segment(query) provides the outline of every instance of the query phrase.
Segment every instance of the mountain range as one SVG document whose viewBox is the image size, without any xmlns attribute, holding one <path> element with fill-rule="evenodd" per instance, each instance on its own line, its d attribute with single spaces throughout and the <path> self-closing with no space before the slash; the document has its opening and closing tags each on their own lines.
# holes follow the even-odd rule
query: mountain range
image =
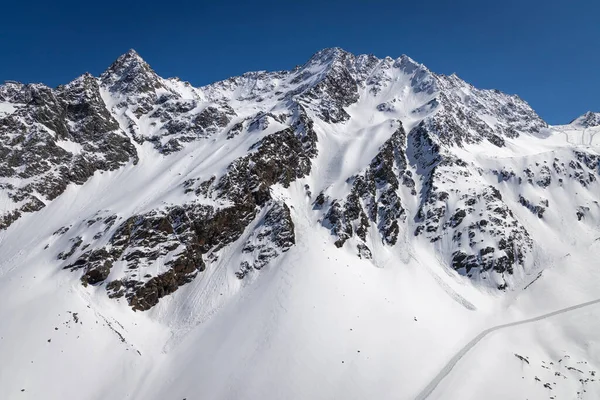
<svg viewBox="0 0 600 400">
<path fill-rule="evenodd" d="M 495 90 L 477 89 L 455 75 L 439 75 L 405 55 L 395 59 L 352 54 L 336 47 L 320 51 L 291 71 L 253 72 L 198 88 L 177 78 L 162 79 L 133 49 L 120 57 L 98 78 L 88 73 L 58 88 L 8 81 L 0 87 L 0 268 L 0 398 L 14 399 L 268 399 L 345 398 L 420 399 L 599 398 L 600 386 L 595 377 L 600 363 L 597 316 L 600 203 L 600 113 L 589 112 L 564 125 L 550 126 L 521 98 Z"/>
</svg>

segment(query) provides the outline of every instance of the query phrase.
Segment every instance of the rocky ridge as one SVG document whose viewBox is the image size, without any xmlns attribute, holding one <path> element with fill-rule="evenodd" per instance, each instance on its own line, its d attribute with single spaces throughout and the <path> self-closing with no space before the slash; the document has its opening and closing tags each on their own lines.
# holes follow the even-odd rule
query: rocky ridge
<svg viewBox="0 0 600 400">
<path fill-rule="evenodd" d="M 54 249 L 61 267 L 79 274 L 82 284 L 104 286 L 110 298 L 125 298 L 133 310 L 147 310 L 218 261 L 223 248 L 238 246 L 241 258 L 234 274 L 241 280 L 267 266 L 296 243 L 290 204 L 273 194 L 314 177 L 316 167 L 328 157 L 320 141 L 331 130 L 349 131 L 354 124 L 363 127 L 374 120 L 388 124 L 390 131 L 368 163 L 336 184 L 307 188 L 307 196 L 323 227 L 331 231 L 335 247 L 345 247 L 350 240 L 360 258 L 371 258 L 374 240 L 393 248 L 404 231 L 429 243 L 450 267 L 467 276 L 490 276 L 496 288 L 506 288 L 515 269 L 527 269 L 535 243 L 521 217 L 519 206 L 541 219 L 550 204 L 539 192 L 574 181 L 584 189 L 597 181 L 599 157 L 593 151 L 578 149 L 520 170 L 482 166 L 464 154 L 470 146 L 490 146 L 506 152 L 519 138 L 533 138 L 549 126 L 521 99 L 495 90 L 478 90 L 455 76 L 437 75 L 405 55 L 396 59 L 352 54 L 337 48 L 317 52 L 307 63 L 290 71 L 254 72 L 199 88 L 175 78 L 163 79 L 133 50 L 118 58 L 98 79 L 88 74 L 57 88 L 8 82 L 0 87 L 0 103 L 9 105 L 0 116 L 0 183 L 7 200 L 0 221 L 1 229 L 8 229 L 25 213 L 35 212 L 63 193 L 70 184 L 83 185 L 97 172 L 136 166 L 149 145 L 159 161 L 179 156 L 198 146 L 224 146 L 235 149 L 224 154 L 220 170 L 186 178 L 176 187 L 183 200 L 131 215 L 120 215 L 118 210 L 99 210 L 90 219 L 59 230 L 56 234 L 69 236 L 69 247 Z M 526 197 L 510 192 L 505 186 L 509 183 L 534 187 L 536 192 Z M 587 203 L 569 211 L 581 221 L 591 212 Z M 585 118 L 586 124 L 594 124 L 593 115 Z M 95 235 L 85 234 L 93 227 Z"/>
</svg>

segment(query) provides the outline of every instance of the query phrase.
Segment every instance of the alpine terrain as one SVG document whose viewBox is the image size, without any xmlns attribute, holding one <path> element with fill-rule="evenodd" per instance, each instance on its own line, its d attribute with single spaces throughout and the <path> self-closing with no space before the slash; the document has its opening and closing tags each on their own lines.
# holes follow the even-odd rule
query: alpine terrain
<svg viewBox="0 0 600 400">
<path fill-rule="evenodd" d="M 455 75 L 438 75 L 407 56 L 380 59 L 331 47 L 290 71 L 252 72 L 198 88 L 176 78 L 162 79 L 133 49 L 120 57 L 99 77 L 86 74 L 57 88 L 9 81 L 0 86 L 0 399 L 7 399 L 490 399 L 600 399 L 600 181 L 600 113 L 589 112 L 566 125 L 550 126 L 519 96 L 475 88 Z"/>
</svg>

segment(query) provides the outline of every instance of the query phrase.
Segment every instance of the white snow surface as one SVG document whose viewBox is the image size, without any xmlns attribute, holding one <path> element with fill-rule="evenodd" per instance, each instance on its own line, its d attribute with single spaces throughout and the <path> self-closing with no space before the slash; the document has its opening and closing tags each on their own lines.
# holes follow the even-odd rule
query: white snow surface
<svg viewBox="0 0 600 400">
<path fill-rule="evenodd" d="M 16 108 L 12 103 L 8 102 L 0 102 L 0 117 L 4 117 L 4 116 L 12 114 L 16 109 Z"/>
<path fill-rule="evenodd" d="M 416 200 L 406 200 L 408 223 L 401 226 L 397 245 L 384 247 L 374 227 L 368 238 L 373 260 L 358 259 L 353 246 L 334 247 L 334 237 L 320 222 L 324 215 L 313 207 L 314 196 L 322 191 L 334 199 L 348 194 L 348 178 L 364 170 L 401 121 L 406 132 L 442 110 L 432 102 L 442 86 L 468 103 L 494 94 L 465 85 L 456 88 L 458 77 L 440 77 L 406 57 L 381 59 L 362 81 L 359 101 L 346 108 L 350 120 L 336 124 L 324 122 L 309 108 L 318 138 L 318 152 L 310 175 L 292 183 L 288 189 L 276 185 L 273 195 L 290 206 L 297 244 L 270 264 L 240 281 L 234 274 L 251 227 L 196 278 L 146 312 L 133 312 L 124 300 L 109 299 L 102 285 L 83 287 L 75 273 L 60 268 L 55 255 L 69 246 L 68 237 L 52 234 L 66 225 L 85 239 L 96 232 L 84 222 L 101 213 L 117 214 L 121 222 L 129 216 L 192 200 L 180 187 L 187 179 L 221 176 L 232 161 L 246 154 L 257 140 L 288 126 L 272 119 L 264 130 L 248 131 L 227 140 L 227 128 L 262 111 L 276 114 L 286 104 L 278 93 L 316 84 L 325 67 L 314 60 L 295 71 L 276 73 L 256 72 L 197 89 L 176 79 L 160 79 L 166 89 L 196 103 L 194 114 L 225 98 L 237 114 L 226 129 L 166 156 L 158 153 L 151 143 L 136 144 L 140 163 L 96 174 L 83 185 L 70 184 L 66 191 L 39 211 L 24 215 L 0 235 L 0 399 L 125 399 L 148 400 L 179 399 L 414 399 L 421 395 L 454 356 L 486 329 L 532 318 L 600 298 L 598 260 L 600 252 L 600 185 L 597 180 L 584 189 L 572 180 L 546 190 L 508 180 L 500 183 L 491 170 L 521 170 L 557 160 L 571 160 L 575 149 L 600 155 L 599 128 L 576 125 L 549 126 L 537 134 L 522 133 L 499 148 L 485 141 L 451 149 L 479 173 L 477 179 L 495 186 L 534 240 L 533 261 L 507 278 L 511 284 L 505 292 L 451 269 L 443 242 L 436 245 L 414 234 L 413 218 L 417 213 Z M 595 399 L 600 398 L 600 305 L 593 304 L 536 321 L 491 331 L 467 351 L 425 397 L 431 399 Z M 152 137 L 162 128 L 145 115 L 138 120 L 122 98 L 103 88 L 102 97 L 125 131 L 129 120 L 135 120 L 139 136 Z M 546 199 L 550 204 L 542 220 L 518 203 L 519 195 L 532 199 Z M 506 124 L 500 118 L 482 111 L 481 119 L 492 128 Z M 583 221 L 578 221 L 573 210 L 583 205 L 590 209 Z M 70 153 L 81 151 L 74 142 L 57 143 Z M 10 104 L 1 104 L 0 115 L 15 111 Z M 294 79 L 309 70 L 311 77 L 300 81 Z M 120 278 L 119 268 L 112 269 L 111 279 Z M 304 185 L 311 187 L 312 198 L 307 196 Z M 161 272 L 162 264 L 150 266 Z"/>
</svg>

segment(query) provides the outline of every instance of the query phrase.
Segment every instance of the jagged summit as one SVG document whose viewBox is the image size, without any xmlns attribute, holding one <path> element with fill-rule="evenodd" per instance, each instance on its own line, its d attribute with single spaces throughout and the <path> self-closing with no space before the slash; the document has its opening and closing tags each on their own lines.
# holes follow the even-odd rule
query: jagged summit
<svg viewBox="0 0 600 400">
<path fill-rule="evenodd" d="M 143 60 L 135 50 L 131 49 L 126 53 L 120 56 L 100 77 L 102 84 L 107 87 L 109 91 L 116 93 L 128 94 L 148 92 L 154 89 L 162 87 L 160 79 L 148 63 Z"/>
<path fill-rule="evenodd" d="M 585 128 L 589 128 L 597 126 L 600 126 L 600 112 L 595 112 L 589 111 L 584 114 L 570 122 L 571 125 L 573 125 Z"/>
<path fill-rule="evenodd" d="M 128 51 L 117 58 L 109 68 L 109 70 L 116 70 L 125 65 L 135 64 L 142 65 L 147 65 L 147 64 L 135 49 L 129 49 Z"/>
<path fill-rule="evenodd" d="M 329 62 L 335 59 L 351 56 L 353 56 L 353 54 L 339 47 L 329 47 L 331 48 L 326 48 L 318 51 L 310 57 L 309 62 L 314 61 L 320 61 Z"/>
</svg>

